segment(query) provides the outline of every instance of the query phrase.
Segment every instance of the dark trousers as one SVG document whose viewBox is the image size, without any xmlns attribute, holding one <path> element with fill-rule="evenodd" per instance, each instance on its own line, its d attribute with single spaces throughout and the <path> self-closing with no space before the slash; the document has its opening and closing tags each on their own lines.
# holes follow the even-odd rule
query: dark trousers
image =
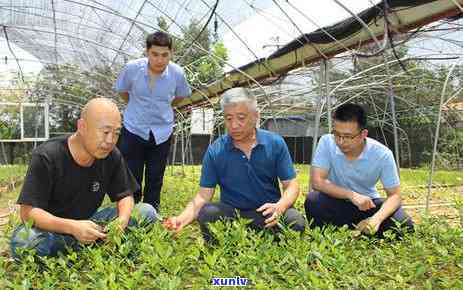
<svg viewBox="0 0 463 290">
<path fill-rule="evenodd" d="M 199 222 L 201 231 L 206 242 L 214 242 L 214 239 L 209 230 L 209 224 L 221 220 L 231 220 L 237 218 L 238 216 L 251 220 L 249 227 L 258 230 L 264 229 L 266 217 L 255 210 L 240 210 L 223 203 L 206 203 L 201 209 L 198 215 L 198 222 Z M 305 226 L 305 222 L 304 218 L 296 209 L 291 207 L 283 214 L 282 221 L 293 230 L 301 232 L 304 231 Z M 274 231 L 278 229 L 277 225 L 272 228 Z"/>
<path fill-rule="evenodd" d="M 121 134 L 120 142 L 118 143 L 118 147 L 125 159 L 129 168 L 140 186 L 140 190 L 134 193 L 135 202 L 140 202 L 143 194 L 143 202 L 151 205 L 158 210 L 160 203 L 160 193 L 170 148 L 171 138 L 163 143 L 156 145 L 152 132 L 150 132 L 149 140 L 147 141 L 140 137 L 123 128 Z M 143 174 L 144 172 L 144 188 L 142 189 Z"/>
<path fill-rule="evenodd" d="M 372 199 L 376 207 L 366 211 L 361 211 L 353 204 L 347 200 L 333 198 L 324 193 L 316 192 L 310 192 L 308 195 L 304 205 L 308 221 L 312 221 L 311 227 L 321 227 L 327 224 L 331 224 L 337 226 L 347 225 L 351 229 L 361 221 L 375 214 L 381 207 L 384 201 L 382 198 Z M 411 219 L 400 206 L 394 213 L 381 224 L 377 233 L 378 236 L 383 236 L 384 231 L 391 229 L 397 229 L 397 223 L 400 223 L 402 229 L 412 231 L 414 226 Z"/>
</svg>

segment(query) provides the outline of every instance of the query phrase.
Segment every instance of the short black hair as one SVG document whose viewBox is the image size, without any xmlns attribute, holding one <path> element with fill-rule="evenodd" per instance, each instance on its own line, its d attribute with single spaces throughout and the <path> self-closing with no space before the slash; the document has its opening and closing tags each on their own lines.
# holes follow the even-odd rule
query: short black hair
<svg viewBox="0 0 463 290">
<path fill-rule="evenodd" d="M 337 121 L 344 122 L 356 122 L 358 125 L 360 129 L 365 129 L 367 126 L 367 120 L 366 113 L 362 106 L 361 106 L 357 104 L 350 103 L 346 103 L 338 107 L 335 111 L 333 115 L 333 119 Z"/>
<path fill-rule="evenodd" d="M 171 36 L 167 33 L 161 31 L 157 31 L 148 35 L 146 39 L 146 49 L 149 50 L 154 44 L 155 46 L 168 47 L 171 51 L 172 49 L 172 40 Z"/>
</svg>

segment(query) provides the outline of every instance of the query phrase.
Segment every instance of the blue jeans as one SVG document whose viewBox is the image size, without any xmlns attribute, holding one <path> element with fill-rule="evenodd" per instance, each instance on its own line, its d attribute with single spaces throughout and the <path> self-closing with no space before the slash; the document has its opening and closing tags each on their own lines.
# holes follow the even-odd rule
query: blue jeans
<svg viewBox="0 0 463 290">
<path fill-rule="evenodd" d="M 20 256 L 18 252 L 19 249 L 35 249 L 38 256 L 55 256 L 60 252 L 65 252 L 67 247 L 74 250 L 80 249 L 81 245 L 72 235 L 63 234 L 45 231 L 35 227 L 29 228 L 23 224 L 17 228 L 15 230 L 12 235 L 10 246 L 12 256 L 16 259 L 20 259 Z M 134 212 L 140 213 L 140 219 L 138 220 L 131 217 L 128 226 L 131 227 L 143 226 L 155 222 L 157 218 L 157 212 L 151 205 L 143 203 L 135 205 Z M 117 209 L 114 207 L 109 207 L 97 211 L 93 216 L 89 218 L 91 220 L 97 223 L 105 223 L 109 222 L 117 217 Z"/>
</svg>

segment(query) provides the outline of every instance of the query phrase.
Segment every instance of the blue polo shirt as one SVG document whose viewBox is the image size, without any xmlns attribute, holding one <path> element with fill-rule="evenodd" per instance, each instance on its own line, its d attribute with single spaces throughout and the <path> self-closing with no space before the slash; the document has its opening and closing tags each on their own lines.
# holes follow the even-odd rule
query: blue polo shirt
<svg viewBox="0 0 463 290">
<path fill-rule="evenodd" d="M 247 210 L 256 209 L 265 203 L 270 202 L 277 202 L 281 197 L 278 180 L 284 181 L 294 179 L 296 175 L 292 161 L 286 144 L 282 137 L 274 133 L 265 130 L 257 129 L 256 136 L 257 145 L 252 149 L 249 160 L 246 156 L 240 149 L 234 147 L 232 139 L 228 134 L 222 136 L 210 145 L 203 159 L 200 183 L 200 187 L 213 188 L 218 184 L 221 190 L 220 197 L 221 202 L 242 210 Z"/>
<path fill-rule="evenodd" d="M 312 166 L 324 169 L 328 171 L 328 180 L 336 185 L 373 198 L 381 197 L 376 189 L 376 185 L 380 180 L 384 188 L 392 188 L 400 185 L 400 182 L 395 161 L 391 150 L 384 145 L 373 139 L 367 137 L 365 146 L 362 152 L 358 158 L 352 161 L 348 160 L 336 144 L 332 134 L 328 134 L 321 137 L 319 142 L 312 162 Z"/>
<path fill-rule="evenodd" d="M 175 63 L 170 62 L 164 71 L 155 82 L 153 88 L 150 88 L 149 83 L 148 58 L 141 58 L 128 62 L 118 77 L 114 85 L 115 92 L 129 92 L 129 101 L 125 110 L 123 124 L 126 129 L 148 141 L 151 130 L 155 138 L 156 144 L 163 143 L 169 138 L 173 131 L 174 119 L 174 113 L 171 104 L 175 97 L 187 97 L 191 95 L 191 90 L 187 82 L 183 69 Z"/>
</svg>

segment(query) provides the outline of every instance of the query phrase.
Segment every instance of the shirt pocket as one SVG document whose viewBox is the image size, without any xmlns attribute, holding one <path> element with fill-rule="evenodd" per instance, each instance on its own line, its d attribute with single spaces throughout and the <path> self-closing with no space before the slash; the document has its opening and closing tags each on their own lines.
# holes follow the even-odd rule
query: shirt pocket
<svg viewBox="0 0 463 290">
<path fill-rule="evenodd" d="M 169 123 L 173 122 L 173 110 L 171 105 L 171 101 L 165 97 L 155 96 L 155 100 L 153 109 L 153 113 L 158 114 L 162 117 L 160 118 L 165 122 Z"/>
<path fill-rule="evenodd" d="M 158 81 L 157 90 L 156 88 L 154 93 L 156 97 L 160 100 L 163 100 L 171 104 L 175 96 L 176 90 L 176 84 L 175 80 L 171 80 L 167 79 L 169 80 L 162 80 Z"/>
<path fill-rule="evenodd" d="M 252 166 L 252 169 L 257 177 L 261 180 L 265 181 L 270 182 L 276 177 L 278 177 L 277 170 L 278 165 L 276 159 L 272 157 L 266 156 L 268 157 L 264 157 L 258 153 L 256 153 L 254 157 L 253 155 L 252 161 L 249 161 L 250 166 Z"/>
<path fill-rule="evenodd" d="M 149 95 L 149 88 L 144 74 L 139 72 L 134 74 L 133 75 L 130 81 L 131 85 L 131 90 L 133 94 L 137 97 L 141 96 L 145 96 Z"/>
</svg>

